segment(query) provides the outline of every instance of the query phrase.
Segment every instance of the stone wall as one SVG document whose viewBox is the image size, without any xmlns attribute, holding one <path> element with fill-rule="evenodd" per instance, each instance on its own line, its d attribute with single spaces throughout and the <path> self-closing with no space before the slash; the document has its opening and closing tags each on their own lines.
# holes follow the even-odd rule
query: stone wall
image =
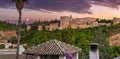
<svg viewBox="0 0 120 59">
<path fill-rule="evenodd" d="M 120 22 L 120 18 L 115 18 L 117 17 L 113 18 L 113 22 L 114 26 L 115 24 L 119 24 Z"/>
<path fill-rule="evenodd" d="M 120 45 L 120 33 L 114 35 L 110 37 L 109 38 L 109 42 L 111 46 L 113 46 Z"/>
<path fill-rule="evenodd" d="M 0 43 L 7 43 L 10 38 L 11 40 L 11 37 L 17 37 L 16 30 L 11 30 L 13 31 L 0 31 Z"/>
</svg>

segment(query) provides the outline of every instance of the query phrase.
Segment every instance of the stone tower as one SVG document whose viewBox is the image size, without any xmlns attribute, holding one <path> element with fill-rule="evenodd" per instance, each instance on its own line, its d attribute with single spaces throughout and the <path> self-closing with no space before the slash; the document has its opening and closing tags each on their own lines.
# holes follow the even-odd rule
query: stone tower
<svg viewBox="0 0 120 59">
<path fill-rule="evenodd" d="M 67 29 L 69 27 L 70 23 L 70 17 L 66 16 L 62 16 L 61 18 L 60 16 L 60 29 Z"/>
</svg>

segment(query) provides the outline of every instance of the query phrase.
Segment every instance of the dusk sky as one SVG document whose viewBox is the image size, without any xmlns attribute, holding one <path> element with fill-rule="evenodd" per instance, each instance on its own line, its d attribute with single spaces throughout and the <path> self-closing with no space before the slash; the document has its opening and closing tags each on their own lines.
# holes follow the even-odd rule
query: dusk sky
<svg viewBox="0 0 120 59">
<path fill-rule="evenodd" d="M 120 19 L 120 0 L 29 0 L 29 3 L 27 4 L 25 4 L 24 8 L 22 12 L 23 12 L 22 19 L 23 20 L 29 19 L 30 20 L 48 20 L 59 19 L 60 16 L 68 16 L 72 15 L 74 19 L 75 18 L 90 17 L 100 18 L 111 19 L 114 17 L 119 17 Z M 18 13 L 13 2 L 10 1 L 12 0 L 0 0 L 0 20 L 16 20 L 17 22 L 18 18 Z"/>
</svg>

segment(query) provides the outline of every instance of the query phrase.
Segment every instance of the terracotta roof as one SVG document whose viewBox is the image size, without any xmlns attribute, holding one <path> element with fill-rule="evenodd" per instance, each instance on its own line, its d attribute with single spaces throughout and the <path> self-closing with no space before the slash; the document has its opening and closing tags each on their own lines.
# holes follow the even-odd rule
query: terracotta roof
<svg viewBox="0 0 120 59">
<path fill-rule="evenodd" d="M 43 44 L 37 45 L 38 46 L 31 48 L 33 49 L 28 50 L 25 52 L 23 53 L 26 54 L 32 54 L 45 55 L 64 55 L 64 52 L 70 52 L 72 54 L 76 53 L 81 51 L 81 49 L 76 47 L 71 46 L 68 44 L 55 40 L 51 40 L 45 43 L 41 43 Z"/>
<path fill-rule="evenodd" d="M 0 59 L 16 59 L 16 54 L 8 54 L 6 55 L 0 55 Z M 19 55 L 19 59 L 25 59 L 25 55 L 21 55 L 23 54 Z"/>
</svg>

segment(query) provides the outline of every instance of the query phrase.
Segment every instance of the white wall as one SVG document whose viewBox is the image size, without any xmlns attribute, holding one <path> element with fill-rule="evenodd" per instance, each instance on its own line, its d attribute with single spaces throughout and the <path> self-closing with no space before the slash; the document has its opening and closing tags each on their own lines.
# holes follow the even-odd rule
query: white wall
<svg viewBox="0 0 120 59">
<path fill-rule="evenodd" d="M 16 54 L 17 49 L 0 49 L 0 54 Z M 23 46 L 21 44 L 19 47 L 19 54 L 22 54 L 25 50 Z"/>
<path fill-rule="evenodd" d="M 25 50 L 25 49 L 21 44 L 19 47 L 19 54 L 22 54 Z"/>
<path fill-rule="evenodd" d="M 92 50 L 89 51 L 90 57 L 89 55 L 90 59 L 99 59 L 99 50 L 97 49 L 96 51 L 90 51 Z"/>
<path fill-rule="evenodd" d="M 75 54 L 74 55 L 74 59 L 78 59 L 79 58 L 79 54 L 77 53 Z"/>
<path fill-rule="evenodd" d="M 59 56 L 59 59 L 66 59 L 66 56 Z"/>
</svg>

